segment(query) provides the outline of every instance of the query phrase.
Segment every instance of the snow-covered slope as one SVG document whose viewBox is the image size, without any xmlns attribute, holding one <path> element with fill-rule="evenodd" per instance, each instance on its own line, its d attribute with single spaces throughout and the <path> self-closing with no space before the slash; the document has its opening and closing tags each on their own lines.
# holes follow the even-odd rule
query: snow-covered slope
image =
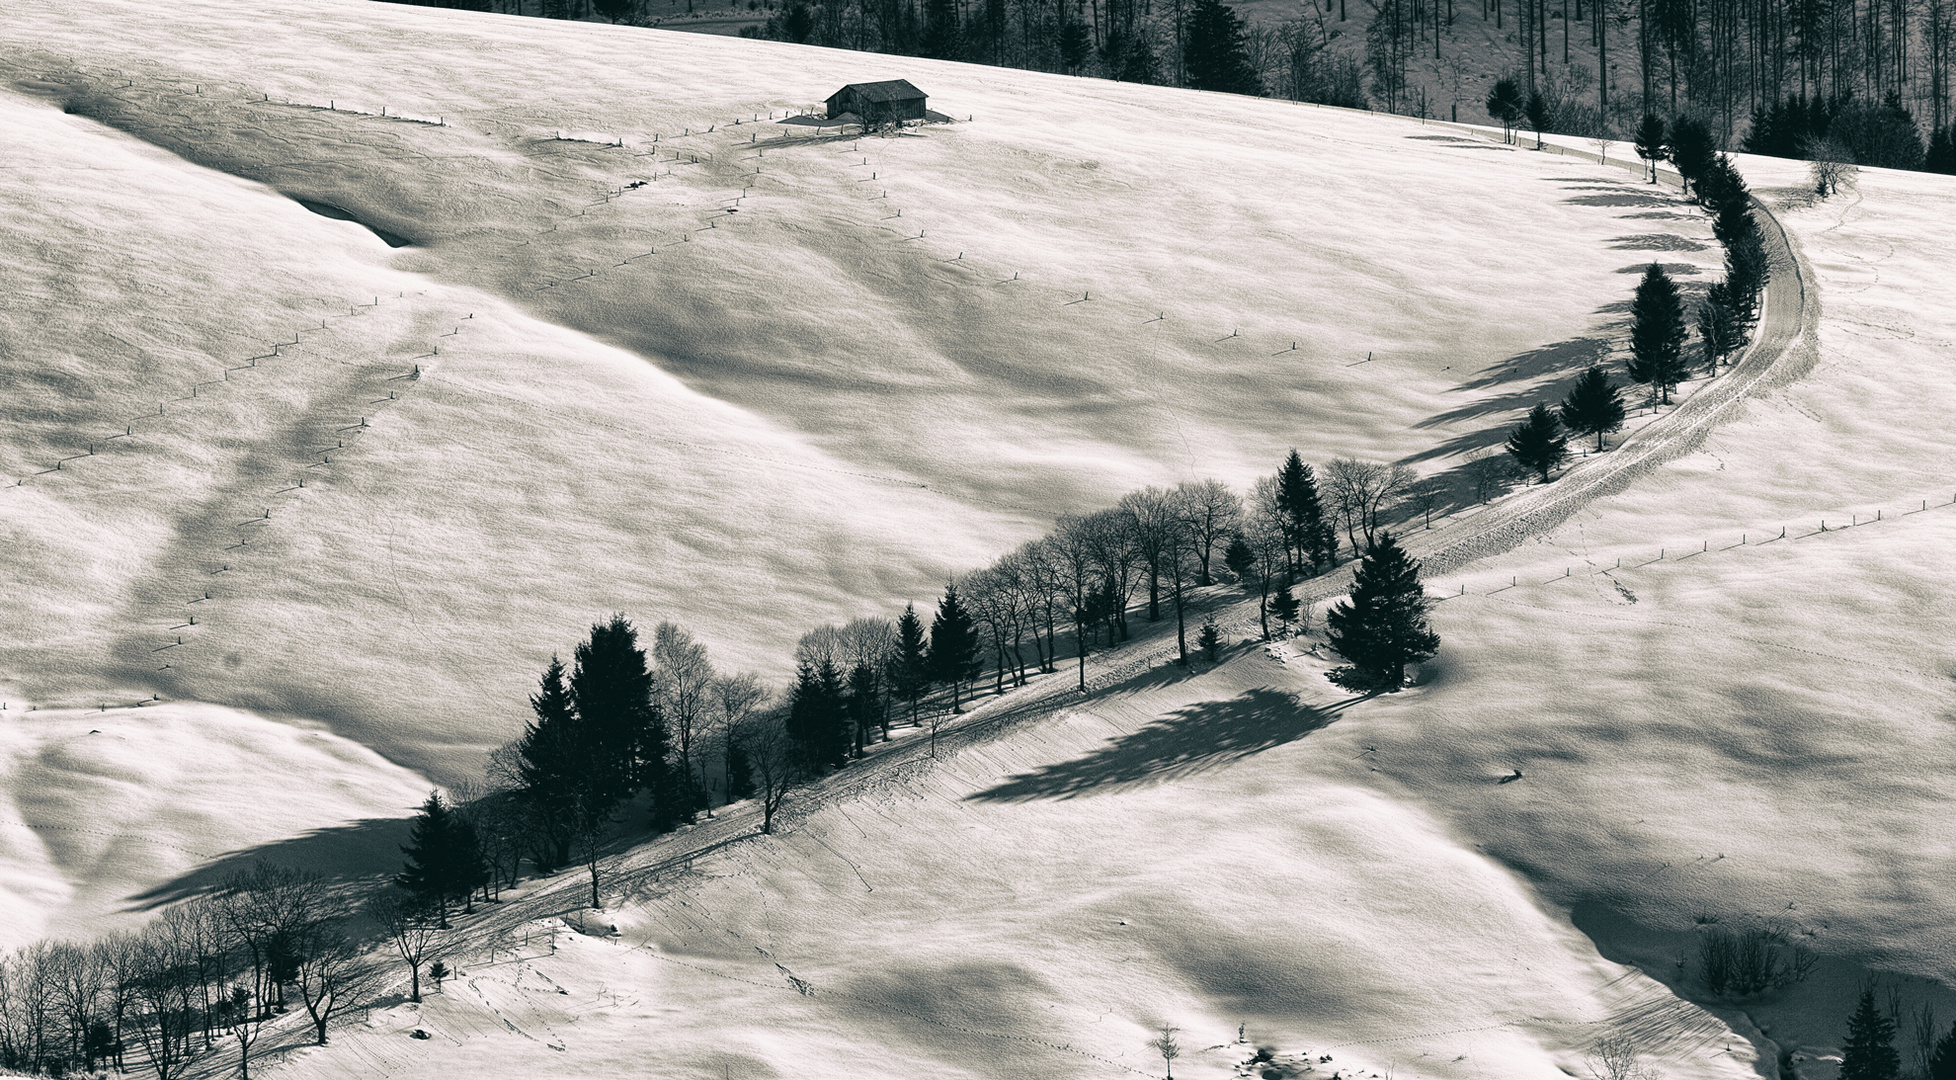
<svg viewBox="0 0 1956 1080">
<path fill-rule="evenodd" d="M 0 679 L 29 701 L 90 703 L 105 694 L 208 700 L 314 717 L 407 763 L 453 778 L 521 723 L 523 692 L 543 662 L 608 610 L 689 624 L 728 665 L 780 673 L 802 629 L 931 595 L 944 578 L 1134 486 L 1213 475 L 1242 485 L 1297 445 L 1313 461 L 1348 454 L 1449 468 L 1572 370 L 1605 353 L 1633 271 L 1654 254 L 1683 267 L 1715 265 L 1701 219 L 1669 198 L 1624 191 L 1566 163 L 1396 122 L 1264 101 L 698 36 L 344 2 L 146 4 L 28 5 L 1 55 L 20 91 L 4 99 L 19 149 L 6 191 L 21 301 L 8 316 L 7 353 L 23 384 L 1 466 L 22 586 L 7 599 L 35 631 L 10 649 Z M 844 80 L 908 75 L 959 121 L 888 139 L 836 138 L 780 118 Z M 334 207 L 417 245 L 393 250 L 360 226 L 311 214 L 287 195 Z M 206 592 L 195 630 L 172 631 Z"/>
</svg>

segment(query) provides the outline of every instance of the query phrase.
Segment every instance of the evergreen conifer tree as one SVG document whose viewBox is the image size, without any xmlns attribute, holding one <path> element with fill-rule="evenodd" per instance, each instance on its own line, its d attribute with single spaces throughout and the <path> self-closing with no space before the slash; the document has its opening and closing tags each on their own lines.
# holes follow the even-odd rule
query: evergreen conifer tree
<svg viewBox="0 0 1956 1080">
<path fill-rule="evenodd" d="M 1681 300 L 1675 285 L 1660 264 L 1653 262 L 1637 287 L 1632 304 L 1631 357 L 1627 371 L 1636 382 L 1650 384 L 1667 405 L 1669 390 L 1686 375 L 1681 356 L 1685 332 Z"/>
<path fill-rule="evenodd" d="M 545 869 L 561 865 L 569 859 L 570 827 L 573 804 L 588 792 L 592 777 L 587 765 L 592 755 L 579 727 L 561 661 L 554 655 L 531 702 L 535 718 L 518 742 L 518 769 L 523 786 L 521 794 L 543 836 L 540 862 L 549 864 Z"/>
<path fill-rule="evenodd" d="M 1497 80 L 1486 99 L 1485 106 L 1489 116 L 1503 125 L 1504 142 L 1511 143 L 1513 126 L 1523 113 L 1524 101 L 1517 85 L 1512 78 L 1504 77 Z"/>
<path fill-rule="evenodd" d="M 1207 660 L 1212 663 L 1218 661 L 1222 642 L 1220 631 L 1213 617 L 1206 619 L 1198 635 L 1198 645 Z"/>
<path fill-rule="evenodd" d="M 1429 626 L 1425 615 L 1430 604 L 1418 575 L 1419 565 L 1404 552 L 1389 533 L 1381 532 L 1360 563 L 1349 600 L 1335 605 L 1325 618 L 1329 642 L 1351 665 L 1332 670 L 1329 678 L 1346 689 L 1395 691 L 1403 685 L 1406 665 L 1431 658 L 1441 641 Z"/>
<path fill-rule="evenodd" d="M 1849 1019 L 1838 1080 L 1897 1080 L 1900 1074 L 1900 1057 L 1894 1045 L 1895 1022 L 1876 1005 L 1874 986 L 1870 983 L 1863 986 L 1855 1011 Z"/>
<path fill-rule="evenodd" d="M 1546 99 L 1538 92 L 1532 92 L 1528 95 L 1524 108 L 1525 114 L 1531 128 L 1535 133 L 1537 142 L 1536 149 L 1542 149 L 1543 143 L 1542 136 L 1550 124 L 1550 111 Z"/>
<path fill-rule="evenodd" d="M 1656 114 L 1645 114 L 1642 119 L 1635 135 L 1635 148 L 1638 156 L 1646 162 L 1649 182 L 1656 183 L 1656 162 L 1667 159 L 1669 149 L 1666 140 L 1666 130 L 1663 121 Z"/>
<path fill-rule="evenodd" d="M 1719 363 L 1745 344 L 1744 327 L 1732 305 L 1730 288 L 1725 282 L 1712 285 L 1697 312 L 1697 327 L 1704 346 L 1708 375 L 1715 375 Z"/>
<path fill-rule="evenodd" d="M 954 582 L 948 584 L 932 624 L 930 634 L 929 661 L 935 681 L 949 684 L 952 691 L 952 713 L 961 712 L 960 693 L 963 684 L 975 678 L 982 665 L 979 637 L 975 621 L 959 599 Z"/>
<path fill-rule="evenodd" d="M 935 59 L 958 60 L 963 58 L 964 50 L 963 29 L 959 20 L 959 6 L 952 0 L 925 0 L 924 9 L 925 16 L 921 46 L 922 55 Z"/>
<path fill-rule="evenodd" d="M 1672 122 L 1668 139 L 1670 159 L 1688 190 L 1695 190 L 1699 182 L 1713 166 L 1715 147 L 1709 127 L 1692 116 L 1678 116 Z"/>
<path fill-rule="evenodd" d="M 1931 134 L 1923 167 L 1926 171 L 1943 174 L 1956 174 L 1956 123 L 1935 129 Z"/>
<path fill-rule="evenodd" d="M 1284 637 L 1290 636 L 1292 625 L 1297 622 L 1301 612 L 1301 604 L 1292 591 L 1292 586 L 1284 586 L 1269 600 L 1269 614 L 1278 620 L 1280 632 Z"/>
<path fill-rule="evenodd" d="M 1951 1028 L 1934 1045 L 1927 1063 L 1927 1080 L 1956 1080 L 1956 1024 L 1952 1024 Z"/>
<path fill-rule="evenodd" d="M 1313 573 L 1334 560 L 1338 549 L 1335 523 L 1324 512 L 1322 500 L 1313 469 L 1302 461 L 1297 451 L 1293 449 L 1278 472 L 1276 500 L 1277 508 L 1284 518 L 1285 538 L 1293 553 L 1293 571 L 1306 568 Z"/>
<path fill-rule="evenodd" d="M 663 720 L 653 705 L 653 683 L 644 651 L 638 647 L 635 628 L 621 615 L 614 615 L 608 622 L 594 625 L 587 641 L 577 647 L 568 684 L 577 719 L 590 754 L 591 793 L 601 800 L 619 801 L 630 796 L 641 783 L 656 785 L 663 780 L 668 749 Z"/>
<path fill-rule="evenodd" d="M 1511 431 L 1507 444 L 1508 451 L 1521 466 L 1538 471 L 1542 483 L 1549 483 L 1551 471 L 1562 463 L 1568 456 L 1567 439 L 1561 432 L 1561 423 L 1545 404 L 1538 403 L 1523 423 Z"/>
<path fill-rule="evenodd" d="M 1261 79 L 1251 62 L 1246 48 L 1244 20 L 1229 7 L 1216 0 L 1196 0 L 1187 25 L 1184 53 L 1187 86 L 1196 89 L 1260 96 L 1263 91 Z"/>
<path fill-rule="evenodd" d="M 1626 414 L 1618 389 L 1599 364 L 1586 370 L 1560 406 L 1560 419 L 1570 430 L 1583 434 L 1596 436 L 1598 452 L 1604 448 L 1603 438 L 1606 433 L 1616 431 L 1623 426 Z"/>
<path fill-rule="evenodd" d="M 895 693 L 910 704 L 912 726 L 918 723 L 917 711 L 920 698 L 928 690 L 931 680 L 925 631 L 914 609 L 914 604 L 907 604 L 904 613 L 898 618 L 896 648 L 889 662 L 890 685 Z"/>
<path fill-rule="evenodd" d="M 461 824 L 438 793 L 432 793 L 419 809 L 419 813 L 410 829 L 409 842 L 400 849 L 406 858 L 403 870 L 394 881 L 425 905 L 435 908 L 441 929 L 448 929 L 447 905 L 450 898 L 475 887 L 472 881 L 464 885 L 473 851 L 465 853 L 460 850 L 465 840 L 457 827 Z"/>
<path fill-rule="evenodd" d="M 1748 322 L 1756 315 L 1758 300 L 1768 277 L 1769 269 L 1762 239 L 1756 229 L 1736 234 L 1726 248 L 1726 275 L 1724 283 L 1728 291 L 1729 304 L 1735 316 L 1742 322 Z"/>
<path fill-rule="evenodd" d="M 804 663 L 798 667 L 796 683 L 791 692 L 789 711 L 785 729 L 796 745 L 803 761 L 813 768 L 843 765 L 849 757 L 848 720 L 842 687 L 842 679 L 832 662 L 824 660 L 819 666 Z"/>
</svg>

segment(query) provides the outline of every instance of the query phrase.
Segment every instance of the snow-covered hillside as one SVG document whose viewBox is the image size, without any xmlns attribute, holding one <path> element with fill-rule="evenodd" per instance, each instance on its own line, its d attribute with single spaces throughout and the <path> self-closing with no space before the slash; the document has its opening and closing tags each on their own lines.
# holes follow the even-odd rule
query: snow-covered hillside
<svg viewBox="0 0 1956 1080">
<path fill-rule="evenodd" d="M 1289 447 L 1450 469 L 1592 360 L 1614 356 L 1633 273 L 1658 257 L 1689 283 L 1713 276 L 1719 255 L 1700 213 L 1616 166 L 1498 147 L 1453 129 L 1284 104 L 758 43 L 350 3 L 25 3 L 2 45 L 6 310 L 0 332 L 10 394 L 1 460 L 6 620 L 8 914 L 21 933 L 76 933 L 198 886 L 217 867 L 316 828 L 326 850 L 391 858 L 384 829 L 348 826 L 404 810 L 433 778 L 460 777 L 519 726 L 534 671 L 607 610 L 689 624 L 726 664 L 778 672 L 805 627 L 926 597 L 953 572 L 1138 484 L 1265 473 Z M 1867 172 L 1854 194 L 1778 213 L 1811 270 L 1818 362 L 1741 403 L 1696 447 L 1510 552 L 1438 579 L 1443 650 L 1413 691 L 1359 703 L 1332 692 L 1317 658 L 1249 649 L 1192 678 L 1151 667 L 1160 639 L 1104 657 L 1087 699 L 1050 685 L 990 705 L 937 759 L 849 769 L 775 837 L 679 856 L 753 828 L 746 809 L 615 859 L 604 914 L 583 917 L 580 881 L 541 882 L 460 931 L 463 975 L 421 1010 L 383 1006 L 325 1050 L 281 1055 L 291 1075 L 1098 1076 L 1151 1071 L 1150 1029 L 1183 1028 L 1177 1076 L 1229 1076 L 1237 1028 L 1323 1075 L 1559 1077 L 1600 1037 L 1631 1031 L 1666 1077 L 1742 1077 L 1838 1045 L 1842 995 L 1870 970 L 1951 1014 L 1944 874 L 1950 851 L 1948 547 L 1956 521 L 1946 424 L 1956 317 L 1930 284 L 1949 278 L 1956 191 L 1943 177 Z M 1823 958 L 1814 981 L 1773 1002 L 1703 1012 L 1664 991 L 1709 921 L 1784 927 Z M 845 81 L 901 75 L 958 121 L 861 141 L 781 119 Z M 1756 190 L 1783 204 L 1799 183 L 1789 163 L 1741 161 Z M 86 814 L 124 823 L 84 848 L 55 843 Z M 338 209 L 411 245 L 306 210 L 295 198 Z M 1468 532 L 1500 508 L 1448 518 L 1434 538 Z M 117 732 L 141 753 L 87 749 Z M 280 811 L 234 820 L 233 798 Z"/>
<path fill-rule="evenodd" d="M 29 284 L 8 316 L 7 353 L 24 378 L 1 468 L 23 586 L 6 600 L 33 631 L 9 650 L 3 681 L 27 701 L 77 704 L 161 694 L 312 717 L 441 778 L 463 774 L 522 720 L 522 695 L 546 659 L 607 610 L 690 625 L 727 665 L 780 674 L 802 629 L 931 596 L 944 578 L 1134 486 L 1212 475 L 1242 485 L 1297 446 L 1314 461 L 1345 454 L 1450 469 L 1567 372 L 1606 352 L 1634 269 L 1655 255 L 1681 266 L 1715 266 L 1702 219 L 1667 198 L 1605 185 L 1557 160 L 1391 122 L 1270 102 L 761 43 L 348 2 L 239 10 L 233 3 L 29 5 L 0 57 L 10 71 L 12 273 Z M 908 75 L 960 120 L 890 139 L 837 138 L 780 118 L 846 80 Z M 417 245 L 393 250 L 360 226 L 315 215 L 285 195 L 335 207 Z"/>
</svg>

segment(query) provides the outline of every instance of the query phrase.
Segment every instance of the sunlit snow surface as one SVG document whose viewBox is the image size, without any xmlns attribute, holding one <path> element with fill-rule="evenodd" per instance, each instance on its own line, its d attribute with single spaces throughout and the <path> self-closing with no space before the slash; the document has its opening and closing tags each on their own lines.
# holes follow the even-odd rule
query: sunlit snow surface
<svg viewBox="0 0 1956 1080">
<path fill-rule="evenodd" d="M 1265 101 L 659 32 L 347 4 L 107 4 L 29 6 L 3 55 L 23 94 L 8 97 L 10 271 L 28 284 L 6 322 L 6 352 L 22 383 L 0 476 L 25 480 L 7 510 L 32 587 L 8 597 L 34 629 L 8 656 L 5 676 L 35 701 L 127 688 L 313 716 L 406 762 L 454 777 L 515 731 L 534 671 L 607 611 L 690 625 L 726 665 L 782 674 L 802 629 L 932 596 L 944 579 L 1136 486 L 1212 475 L 1244 486 L 1295 445 L 1310 459 L 1407 457 L 1442 471 L 1607 348 L 1634 270 L 1657 256 L 1690 274 L 1717 265 L 1703 216 L 1620 175 L 1419 127 Z M 837 138 L 776 118 L 867 72 L 910 76 L 957 120 L 897 138 Z M 154 653 L 207 588 L 213 597 L 164 672 Z M 329 206 L 419 244 L 394 250 L 359 225 L 312 214 L 286 195 Z"/>
<path fill-rule="evenodd" d="M 297 790 L 323 776 L 303 727 L 197 705 L 175 729 L 130 706 L 159 693 L 313 722 L 445 780 L 517 730 L 535 670 L 605 611 L 687 623 L 725 664 L 779 673 L 806 626 L 931 597 L 944 578 L 1134 486 L 1211 475 L 1242 485 L 1295 445 L 1312 461 L 1349 453 L 1447 470 L 1620 342 L 1632 275 L 1659 258 L 1692 288 L 1714 277 L 1719 256 L 1703 214 L 1619 168 L 1495 147 L 1442 128 L 1266 102 L 758 43 L 367 4 L 19 4 L 0 54 L 14 91 L 0 97 L 7 434 L 0 456 L 6 563 L 5 725 L 26 702 L 96 709 L 159 740 L 132 788 L 187 767 L 232 776 L 237 733 L 275 730 L 259 766 L 290 812 L 231 834 L 209 781 L 186 778 L 182 812 L 130 829 L 183 855 L 64 854 L 40 807 L 72 796 L 25 764 L 51 736 L 13 737 L 7 904 L 24 932 L 73 932 L 197 882 L 197 859 L 402 811 L 420 780 L 343 743 L 344 798 Z M 526 945 L 477 964 L 420 1018 L 447 1041 L 410 1042 L 399 1010 L 291 1067 L 318 1076 L 633 1073 L 672 1075 L 1108 1075 L 1146 1069 L 1149 1025 L 1185 1027 L 1180 1076 L 1224 1075 L 1234 1032 L 1395 1076 L 1558 1076 L 1613 1019 L 1674 1035 L 1651 1050 L 1669 1077 L 1745 1075 L 1754 1051 L 1595 952 L 1565 917 L 1656 974 L 1693 948 L 1694 918 L 1775 919 L 1828 957 L 1807 996 L 1750 1012 L 1790 1046 L 1836 1046 L 1840 997 L 1866 968 L 1948 978 L 1949 748 L 1949 481 L 1952 195 L 1947 179 L 1866 173 L 1859 193 L 1780 215 L 1817 272 L 1822 358 L 1805 380 L 1752 402 L 1703 446 L 1521 550 L 1437 583 L 1445 649 L 1417 691 L 1336 711 L 1317 662 L 1247 655 L 1193 682 L 1148 677 L 692 867 L 624 881 L 616 939 L 560 946 L 524 920 L 576 906 L 577 882 L 488 920 Z M 777 119 L 851 80 L 909 77 L 954 121 L 898 139 L 826 139 Z M 1754 186 L 1779 199 L 1799 166 L 1745 159 Z M 416 243 L 402 248 L 295 203 L 304 198 Z M 77 710 L 60 738 L 112 728 Z"/>
</svg>

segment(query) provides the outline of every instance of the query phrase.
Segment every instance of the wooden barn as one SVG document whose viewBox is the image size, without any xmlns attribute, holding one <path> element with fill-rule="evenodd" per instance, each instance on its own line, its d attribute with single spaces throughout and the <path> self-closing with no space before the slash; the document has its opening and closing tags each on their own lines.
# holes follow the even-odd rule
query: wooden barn
<svg viewBox="0 0 1956 1080">
<path fill-rule="evenodd" d="M 827 116 L 834 120 L 846 113 L 854 114 L 864 125 L 874 126 L 889 122 L 925 119 L 926 94 L 905 80 L 899 79 L 879 82 L 848 84 L 827 98 Z"/>
</svg>

